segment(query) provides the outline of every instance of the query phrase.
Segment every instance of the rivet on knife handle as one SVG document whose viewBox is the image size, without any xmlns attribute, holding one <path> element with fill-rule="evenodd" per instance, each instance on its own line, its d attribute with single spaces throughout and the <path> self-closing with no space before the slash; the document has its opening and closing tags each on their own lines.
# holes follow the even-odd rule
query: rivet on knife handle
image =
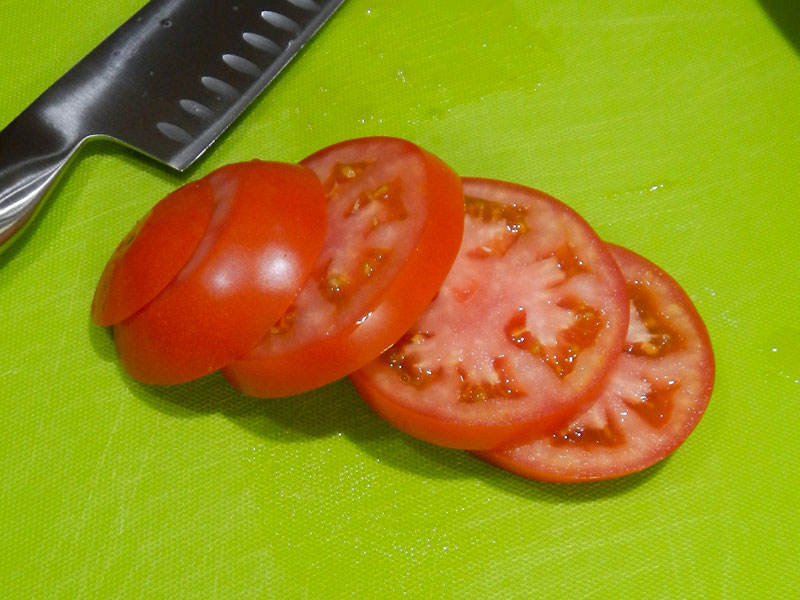
<svg viewBox="0 0 800 600">
<path fill-rule="evenodd" d="M 152 0 L 56 82 L 0 133 L 0 251 L 18 236 L 69 161 L 85 141 L 97 136 L 115 140 L 181 171 L 198 158 L 308 41 L 344 0 Z"/>
</svg>

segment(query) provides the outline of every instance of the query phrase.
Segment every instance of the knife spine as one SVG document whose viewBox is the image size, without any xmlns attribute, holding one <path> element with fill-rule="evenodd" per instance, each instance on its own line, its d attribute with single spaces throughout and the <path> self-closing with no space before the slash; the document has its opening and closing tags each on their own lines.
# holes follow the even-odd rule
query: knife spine
<svg viewBox="0 0 800 600">
<path fill-rule="evenodd" d="M 177 100 L 181 113 L 191 118 L 175 116 L 177 121 L 166 119 L 158 121 L 155 126 L 162 135 L 181 146 L 170 161 L 177 168 L 182 169 L 188 166 L 189 156 L 193 153 L 199 156 L 202 152 L 197 145 L 209 146 L 224 129 L 212 133 L 215 122 L 233 120 L 227 115 L 239 113 L 266 84 L 280 72 L 304 43 L 339 5 L 342 1 L 321 3 L 310 0 L 284 0 L 302 11 L 291 18 L 277 9 L 260 11 L 260 18 L 269 29 L 261 31 L 243 31 L 239 38 L 245 45 L 239 48 L 230 47 L 219 55 L 220 61 L 227 67 L 227 71 L 211 70 L 213 74 L 207 73 L 200 78 L 201 88 L 213 95 L 205 100 L 202 93 Z"/>
</svg>

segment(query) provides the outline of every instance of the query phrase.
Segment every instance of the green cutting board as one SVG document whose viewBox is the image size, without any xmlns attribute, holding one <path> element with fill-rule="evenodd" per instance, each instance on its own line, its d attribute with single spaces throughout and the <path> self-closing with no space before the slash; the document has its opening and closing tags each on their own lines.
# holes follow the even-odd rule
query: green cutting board
<svg viewBox="0 0 800 600">
<path fill-rule="evenodd" d="M 348 0 L 328 25 L 190 173 L 178 175 L 112 143 L 94 142 L 81 152 L 31 228 L 0 259 L 0 598 L 790 598 L 800 591 L 800 302 L 800 14 L 794 0 L 622 1 Z M 370 412 L 345 380 L 295 398 L 260 402 L 234 393 L 220 376 L 166 389 L 136 384 L 121 372 L 109 332 L 89 323 L 89 308 L 95 284 L 115 244 L 152 204 L 175 187 L 226 163 L 254 158 L 294 161 L 331 142 L 371 134 L 405 136 L 439 155 L 462 174 L 506 179 L 546 190 L 581 212 L 604 238 L 643 253 L 681 281 L 707 323 L 716 353 L 718 380 L 707 413 L 687 442 L 668 460 L 641 474 L 602 484 L 563 486 L 526 481 L 484 464 L 466 453 L 433 447 L 399 433 Z M 0 0 L 0 126 L 7 123 L 61 74 L 143 4 L 142 0 Z"/>
</svg>

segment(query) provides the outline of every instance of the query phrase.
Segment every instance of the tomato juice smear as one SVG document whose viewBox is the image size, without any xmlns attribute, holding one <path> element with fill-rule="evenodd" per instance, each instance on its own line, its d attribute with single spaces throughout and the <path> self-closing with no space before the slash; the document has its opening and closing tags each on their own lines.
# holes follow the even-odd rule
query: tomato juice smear
<svg viewBox="0 0 800 600">
<path fill-rule="evenodd" d="M 492 180 L 464 179 L 465 227 L 460 253 L 436 298 L 403 339 L 367 367 L 350 377 L 369 405 L 403 431 L 434 443 L 453 447 L 486 449 L 504 444 L 531 429 L 548 428 L 567 419 L 603 381 L 611 362 L 617 358 L 627 328 L 628 314 L 623 279 L 605 247 L 587 223 L 566 205 L 530 188 Z"/>
<path fill-rule="evenodd" d="M 616 246 L 609 246 L 626 277 L 630 304 L 630 323 L 623 352 L 603 390 L 593 402 L 567 424 L 515 448 L 504 451 L 477 453 L 480 457 L 503 468 L 529 478 L 564 482 L 608 479 L 642 470 L 664 458 L 676 449 L 694 429 L 704 412 L 712 391 L 714 375 L 714 358 L 706 329 L 689 298 L 673 279 L 653 264 L 632 252 Z"/>
</svg>

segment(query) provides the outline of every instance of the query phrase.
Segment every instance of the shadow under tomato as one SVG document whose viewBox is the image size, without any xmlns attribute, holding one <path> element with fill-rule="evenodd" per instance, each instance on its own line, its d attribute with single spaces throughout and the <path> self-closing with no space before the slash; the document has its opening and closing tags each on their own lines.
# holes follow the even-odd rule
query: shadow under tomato
<svg viewBox="0 0 800 600">
<path fill-rule="evenodd" d="M 361 399 L 346 379 L 304 394 L 280 399 L 261 399 L 244 396 L 231 387 L 219 372 L 185 384 L 170 386 L 146 385 L 133 380 L 119 367 L 120 374 L 134 395 L 161 413 L 178 418 L 195 418 L 218 414 L 245 430 L 271 443 L 286 444 L 304 443 L 344 436 L 369 456 L 392 468 L 436 479 L 453 479 L 474 477 L 474 460 L 465 452 L 439 447 L 417 440 L 398 431 L 376 415 Z M 91 334 L 96 351 L 102 355 L 108 352 L 111 336 L 95 326 Z"/>
<path fill-rule="evenodd" d="M 118 364 L 111 328 L 97 325 L 92 321 L 90 316 L 87 310 L 87 317 L 86 317 L 88 336 L 89 340 L 96 355 L 104 362 L 114 362 Z"/>
<path fill-rule="evenodd" d="M 574 484 L 557 484 L 527 480 L 482 461 L 465 451 L 441 447 L 418 440 L 399 431 L 379 417 L 364 403 L 346 379 L 304 394 L 280 399 L 261 399 L 244 396 L 231 387 L 219 372 L 188 383 L 174 386 L 155 386 L 142 384 L 130 379 L 120 368 L 120 373 L 134 394 L 155 409 L 172 417 L 189 418 L 219 414 L 238 426 L 271 443 L 294 444 L 344 436 L 355 444 L 359 449 L 384 465 L 428 479 L 467 479 L 480 481 L 508 494 L 512 494 L 528 500 L 556 503 L 590 501 L 624 494 L 648 481 L 661 469 L 665 460 L 642 472 L 609 481 Z M 111 336 L 101 328 L 95 327 L 101 333 L 92 333 L 94 344 L 99 353 L 107 353 Z"/>
<path fill-rule="evenodd" d="M 526 499 L 556 503 L 588 501 L 625 494 L 652 478 L 662 468 L 664 461 L 644 471 L 613 480 L 576 484 L 557 484 L 527 480 L 484 462 L 465 451 L 441 447 L 419 440 L 399 431 L 374 413 L 361 399 L 347 380 L 342 380 L 313 392 L 285 399 L 269 400 L 248 399 L 247 403 L 236 403 L 222 408 L 220 412 L 238 425 L 264 438 L 286 443 L 304 441 L 313 438 L 344 436 L 381 464 L 429 479 L 448 479 L 479 480 L 507 493 L 512 493 Z"/>
<path fill-rule="evenodd" d="M 657 475 L 669 458 L 665 459 L 645 470 L 618 478 L 602 481 L 574 483 L 555 483 L 530 480 L 504 471 L 499 468 L 474 458 L 485 467 L 485 472 L 480 474 L 487 483 L 504 492 L 528 499 L 547 501 L 555 504 L 588 502 L 623 495 L 639 487 Z"/>
<path fill-rule="evenodd" d="M 366 454 L 383 464 L 399 470 L 434 479 L 457 479 L 471 476 L 459 462 L 460 452 L 427 444 L 401 433 L 375 414 L 363 401 L 348 381 L 344 379 L 314 391 L 288 398 L 269 400 L 256 400 L 250 403 L 223 407 L 220 412 L 237 425 L 264 438 L 281 443 L 294 443 L 316 439 L 345 437 Z"/>
<path fill-rule="evenodd" d="M 785 38 L 792 46 L 797 53 L 800 54 L 800 3 L 796 0 L 759 0 L 762 7 Z"/>
</svg>

